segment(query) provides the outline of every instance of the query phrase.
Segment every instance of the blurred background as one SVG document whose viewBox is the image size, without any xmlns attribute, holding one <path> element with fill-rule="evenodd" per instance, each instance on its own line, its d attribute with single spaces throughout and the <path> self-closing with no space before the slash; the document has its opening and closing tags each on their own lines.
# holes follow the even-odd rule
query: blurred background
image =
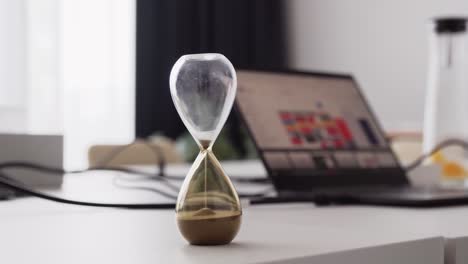
<svg viewBox="0 0 468 264">
<path fill-rule="evenodd" d="M 137 138 L 153 137 L 175 145 L 182 159 L 192 160 L 197 150 L 175 111 L 169 92 L 168 78 L 171 67 L 180 56 L 187 53 L 216 52 L 225 54 L 237 69 L 260 69 L 267 68 L 350 73 L 354 75 L 387 131 L 421 132 L 423 119 L 428 53 L 428 20 L 434 16 L 459 14 L 468 12 L 468 2 L 460 0 L 440 1 L 404 0 L 386 1 L 359 0 L 351 1 L 325 0 L 255 0 L 205 1 L 159 0 L 0 0 L 0 132 L 64 135 L 64 166 L 69 169 L 87 167 L 89 160 L 88 153 L 91 146 L 102 144 L 126 144 Z M 252 158 L 256 155 L 236 115 L 232 115 L 216 145 L 217 156 L 222 159 Z"/>
</svg>

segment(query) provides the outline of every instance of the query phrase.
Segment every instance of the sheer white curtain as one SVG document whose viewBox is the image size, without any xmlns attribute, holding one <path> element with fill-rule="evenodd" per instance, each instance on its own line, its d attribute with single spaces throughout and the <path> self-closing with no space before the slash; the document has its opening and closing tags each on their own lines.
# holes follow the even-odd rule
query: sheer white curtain
<svg viewBox="0 0 468 264">
<path fill-rule="evenodd" d="M 65 147 L 64 158 L 66 168 L 81 168 L 87 166 L 87 151 L 90 145 L 98 143 L 122 143 L 131 141 L 134 135 L 135 17 L 135 0 L 0 0 L 0 131 L 13 131 L 37 134 L 65 134 Z"/>
<path fill-rule="evenodd" d="M 87 165 L 85 157 L 89 146 L 96 143 L 120 143 L 129 142 L 134 136 L 135 58 L 135 0 L 66 0 L 60 2 L 60 24 L 59 38 L 61 58 L 60 62 L 62 72 L 60 82 L 63 87 L 64 102 L 65 166 L 68 168 L 83 167 Z"/>
<path fill-rule="evenodd" d="M 0 129 L 3 131 L 17 131 L 26 129 L 26 114 L 25 101 L 26 83 L 24 77 L 26 73 L 25 42 L 25 20 L 24 3 L 21 1 L 0 0 Z"/>
</svg>

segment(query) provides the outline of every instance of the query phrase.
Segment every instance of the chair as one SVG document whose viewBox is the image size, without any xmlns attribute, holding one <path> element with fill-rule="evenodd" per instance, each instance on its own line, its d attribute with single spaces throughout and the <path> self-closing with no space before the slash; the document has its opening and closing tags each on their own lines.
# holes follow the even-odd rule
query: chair
<svg viewBox="0 0 468 264">
<path fill-rule="evenodd" d="M 132 165 L 150 165 L 160 163 L 162 157 L 165 163 L 179 163 L 183 161 L 182 157 L 179 154 L 176 149 L 174 142 L 164 137 L 158 137 L 153 140 L 141 140 L 139 139 L 128 145 L 97 145 L 91 146 L 88 152 L 89 167 L 110 167 Z"/>
</svg>

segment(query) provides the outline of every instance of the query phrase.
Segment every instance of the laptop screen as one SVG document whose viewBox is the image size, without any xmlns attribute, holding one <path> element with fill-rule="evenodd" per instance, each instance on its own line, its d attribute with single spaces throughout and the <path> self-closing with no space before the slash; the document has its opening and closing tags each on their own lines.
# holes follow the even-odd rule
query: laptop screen
<svg viewBox="0 0 468 264">
<path fill-rule="evenodd" d="M 311 74 L 294 74 L 247 71 L 238 71 L 237 105 L 267 168 L 271 172 L 286 171 L 307 174 L 324 172 L 336 174 L 342 171 L 385 168 L 398 168 L 399 164 L 369 108 L 352 77 L 348 76 L 342 76 Z"/>
</svg>

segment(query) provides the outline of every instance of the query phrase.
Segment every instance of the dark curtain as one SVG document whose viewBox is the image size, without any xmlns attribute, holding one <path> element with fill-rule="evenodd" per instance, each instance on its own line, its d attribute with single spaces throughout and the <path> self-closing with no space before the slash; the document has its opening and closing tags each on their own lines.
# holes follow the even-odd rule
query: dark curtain
<svg viewBox="0 0 468 264">
<path fill-rule="evenodd" d="M 279 0 L 137 0 L 137 12 L 136 111 L 136 135 L 144 138 L 158 130 L 170 138 L 176 138 L 186 130 L 181 121 L 173 105 L 170 95 L 168 82 L 170 70 L 177 59 L 183 54 L 213 52 L 224 54 L 233 64 L 236 69 L 283 68 L 286 62 L 286 51 L 284 35 L 284 3 Z M 234 141 L 239 140 L 238 121 L 234 114 L 228 121 Z"/>
</svg>

